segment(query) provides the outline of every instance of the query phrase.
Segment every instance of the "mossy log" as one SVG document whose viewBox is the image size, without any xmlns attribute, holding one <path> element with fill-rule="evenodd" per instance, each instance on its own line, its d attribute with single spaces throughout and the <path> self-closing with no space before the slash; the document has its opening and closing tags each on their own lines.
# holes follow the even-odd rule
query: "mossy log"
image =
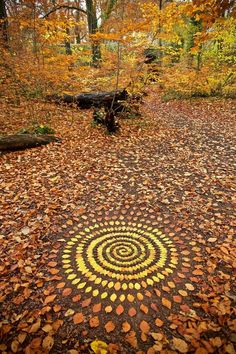
<svg viewBox="0 0 236 354">
<path fill-rule="evenodd" d="M 11 135 L 0 137 L 0 151 L 8 151 L 21 150 L 29 148 L 37 147 L 43 145 L 45 145 L 52 142 L 58 142 L 61 140 L 60 139 L 52 135 L 45 135 L 23 134 L 17 134 L 15 135 Z"/>
</svg>

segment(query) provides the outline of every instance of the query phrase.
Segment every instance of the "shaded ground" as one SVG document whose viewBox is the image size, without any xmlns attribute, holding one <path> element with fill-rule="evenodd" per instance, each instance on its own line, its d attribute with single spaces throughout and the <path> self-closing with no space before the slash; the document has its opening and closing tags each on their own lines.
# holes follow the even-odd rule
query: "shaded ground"
<svg viewBox="0 0 236 354">
<path fill-rule="evenodd" d="M 106 136 L 101 128 L 91 126 L 90 113 L 34 102 L 34 108 L 22 105 L 18 107 L 2 104 L 2 132 L 12 132 L 28 124 L 29 119 L 51 124 L 63 139 L 63 144 L 52 144 L 45 147 L 1 155 L 0 168 L 1 192 L 0 196 L 1 288 L 0 302 L 1 310 L 1 352 L 39 352 L 66 353 L 91 352 L 90 343 L 96 339 L 106 342 L 110 353 L 216 353 L 234 353 L 236 321 L 235 316 L 235 276 L 234 201 L 235 103 L 229 100 L 204 100 L 161 102 L 157 94 L 151 92 L 142 108 L 144 119 L 123 120 L 120 136 Z"/>
</svg>

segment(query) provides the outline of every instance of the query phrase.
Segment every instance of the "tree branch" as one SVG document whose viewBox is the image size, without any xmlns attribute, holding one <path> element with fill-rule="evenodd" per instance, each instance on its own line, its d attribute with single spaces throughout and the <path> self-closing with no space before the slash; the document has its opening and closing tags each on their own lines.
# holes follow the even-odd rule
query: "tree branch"
<svg viewBox="0 0 236 354">
<path fill-rule="evenodd" d="M 57 6 L 52 9 L 45 14 L 42 18 L 46 18 L 51 14 L 59 10 L 64 8 L 65 9 L 76 10 L 83 13 L 87 15 L 87 11 L 84 10 L 79 7 L 75 6 L 65 5 L 61 5 Z"/>
</svg>

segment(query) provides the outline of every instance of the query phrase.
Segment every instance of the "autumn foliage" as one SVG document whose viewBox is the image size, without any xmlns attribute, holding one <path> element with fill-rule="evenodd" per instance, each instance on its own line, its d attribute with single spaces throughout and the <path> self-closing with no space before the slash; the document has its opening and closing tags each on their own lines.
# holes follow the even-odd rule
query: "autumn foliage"
<svg viewBox="0 0 236 354">
<path fill-rule="evenodd" d="M 10 90 L 13 95 L 17 94 L 36 97 L 55 92 L 73 93 L 95 91 L 127 87 L 131 91 L 141 92 L 150 81 L 156 81 L 167 98 L 218 95 L 235 96 L 235 7 L 233 1 L 163 1 L 158 2 L 149 0 L 136 2 L 130 1 L 114 1 L 86 2 L 93 5 L 97 28 L 91 28 L 86 7 L 78 1 L 67 3 L 60 1 L 54 6 L 48 1 L 36 2 L 32 0 L 25 0 L 18 5 L 2 0 L 6 10 L 6 17 L 2 16 L 2 40 L 1 71 L 2 83 L 6 91 Z M 156 54 L 152 64 L 145 64 L 145 52 L 148 48 Z M 94 64 L 94 48 L 99 51 L 99 57 Z"/>
</svg>

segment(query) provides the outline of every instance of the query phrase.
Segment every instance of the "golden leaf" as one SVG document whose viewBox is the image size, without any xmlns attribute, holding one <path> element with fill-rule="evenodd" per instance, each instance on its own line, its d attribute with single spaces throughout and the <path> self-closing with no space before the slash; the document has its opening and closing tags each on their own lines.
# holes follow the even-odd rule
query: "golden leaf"
<svg viewBox="0 0 236 354">
<path fill-rule="evenodd" d="M 172 305 L 170 301 L 167 299 L 163 297 L 162 300 L 162 305 L 168 308 L 169 309 L 171 309 Z"/>
<path fill-rule="evenodd" d="M 98 340 L 96 340 L 92 342 L 90 346 L 91 346 L 91 348 L 95 354 L 107 354 L 108 352 L 107 350 L 108 346 L 105 342 Z"/>
</svg>

